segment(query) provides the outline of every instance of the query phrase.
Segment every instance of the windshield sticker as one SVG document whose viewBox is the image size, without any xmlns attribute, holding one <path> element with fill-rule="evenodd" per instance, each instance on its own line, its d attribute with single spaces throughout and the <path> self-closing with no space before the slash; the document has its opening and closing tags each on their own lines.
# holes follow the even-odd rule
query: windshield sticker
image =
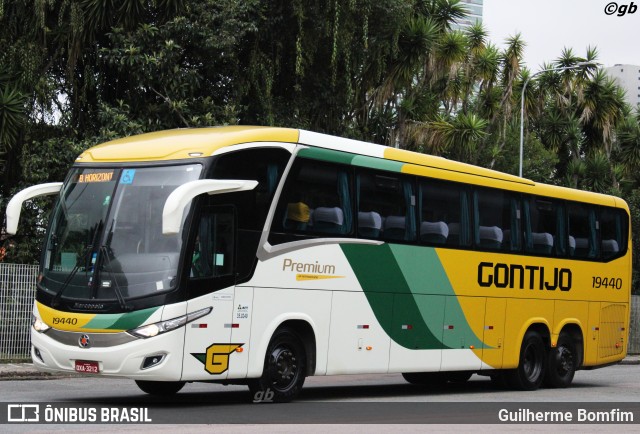
<svg viewBox="0 0 640 434">
<path fill-rule="evenodd" d="M 132 184 L 133 182 L 136 170 L 134 169 L 125 169 L 127 170 L 123 170 L 120 181 L 121 184 Z"/>
<path fill-rule="evenodd" d="M 77 183 L 88 183 L 107 182 L 111 182 L 113 175 L 113 171 L 109 172 L 103 172 L 93 173 L 79 174 Z"/>
</svg>

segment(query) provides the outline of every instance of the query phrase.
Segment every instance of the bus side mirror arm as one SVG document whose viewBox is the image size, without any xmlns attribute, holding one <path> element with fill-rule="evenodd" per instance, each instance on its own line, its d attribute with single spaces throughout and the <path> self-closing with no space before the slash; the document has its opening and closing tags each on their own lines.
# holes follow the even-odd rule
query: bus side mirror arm
<svg viewBox="0 0 640 434">
<path fill-rule="evenodd" d="M 32 186 L 22 190 L 12 197 L 7 206 L 6 211 L 6 219 L 7 223 L 6 232 L 10 235 L 15 235 L 17 231 L 20 216 L 23 203 L 28 200 L 36 197 L 55 194 L 59 193 L 63 184 L 62 182 L 53 182 Z"/>
<path fill-rule="evenodd" d="M 258 185 L 258 182 L 253 180 L 219 180 L 206 179 L 188 182 L 175 189 L 167 198 L 163 209 L 162 220 L 162 234 L 167 235 L 178 234 L 184 215 L 185 206 L 194 198 L 199 195 L 207 193 L 209 195 L 252 190 Z"/>
</svg>

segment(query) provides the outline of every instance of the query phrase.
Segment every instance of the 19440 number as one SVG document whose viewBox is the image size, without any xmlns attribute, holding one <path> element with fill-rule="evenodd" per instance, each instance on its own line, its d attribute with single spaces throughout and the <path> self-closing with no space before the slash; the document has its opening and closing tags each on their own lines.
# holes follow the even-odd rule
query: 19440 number
<svg viewBox="0 0 640 434">
<path fill-rule="evenodd" d="M 611 278 L 597 276 L 593 276 L 592 279 L 593 288 L 608 288 L 620 290 L 622 287 L 623 283 L 621 278 L 615 278 L 611 277 Z"/>
<path fill-rule="evenodd" d="M 76 325 L 78 320 L 76 319 L 78 318 L 64 317 L 53 317 L 52 321 L 54 325 Z"/>
</svg>

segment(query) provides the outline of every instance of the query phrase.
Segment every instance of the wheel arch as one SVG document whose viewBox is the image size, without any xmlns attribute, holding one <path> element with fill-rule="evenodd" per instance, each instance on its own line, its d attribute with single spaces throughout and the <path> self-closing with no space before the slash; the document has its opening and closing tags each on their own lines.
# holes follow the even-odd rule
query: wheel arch
<svg viewBox="0 0 640 434">
<path fill-rule="evenodd" d="M 505 355 L 503 369 L 507 369 L 516 368 L 518 365 L 520 356 L 520 352 L 525 335 L 530 331 L 535 331 L 540 335 L 546 348 L 550 348 L 551 342 L 551 329 L 550 325 L 546 319 L 541 317 L 531 318 L 530 320 L 523 324 L 518 334 L 517 340 L 515 341 L 513 346 L 508 353 L 505 350 Z"/>
<path fill-rule="evenodd" d="M 303 345 L 307 359 L 306 376 L 314 375 L 316 368 L 317 353 L 316 338 L 317 335 L 314 321 L 306 314 L 298 313 L 281 315 L 273 319 L 269 325 L 260 332 L 255 342 L 252 341 L 253 350 L 250 357 L 247 375 L 248 378 L 254 378 L 259 377 L 263 374 L 264 363 L 268 346 L 271 339 L 277 330 L 284 328 L 288 328 L 298 335 Z"/>
<path fill-rule="evenodd" d="M 582 366 L 584 359 L 584 351 L 585 347 L 584 342 L 584 334 L 583 330 L 581 326 L 578 322 L 568 322 L 570 321 L 564 323 L 559 331 L 557 336 L 554 336 L 554 340 L 553 345 L 555 346 L 557 342 L 558 337 L 562 334 L 567 334 L 572 339 L 576 346 L 576 350 L 578 358 L 576 365 L 577 370 Z"/>
<path fill-rule="evenodd" d="M 549 325 L 546 321 L 544 322 L 535 322 L 529 325 L 529 326 L 522 335 L 520 339 L 520 344 L 527 333 L 531 331 L 537 332 L 541 337 L 547 349 L 551 347 L 551 334 Z"/>
</svg>

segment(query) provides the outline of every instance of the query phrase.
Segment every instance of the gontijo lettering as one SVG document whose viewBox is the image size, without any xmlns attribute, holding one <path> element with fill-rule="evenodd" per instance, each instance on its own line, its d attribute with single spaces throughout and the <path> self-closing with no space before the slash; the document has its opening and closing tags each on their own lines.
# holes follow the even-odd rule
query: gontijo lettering
<svg viewBox="0 0 640 434">
<path fill-rule="evenodd" d="M 558 289 L 562 291 L 570 291 L 572 284 L 572 273 L 570 269 L 566 268 L 553 268 L 553 270 L 546 270 L 544 266 L 511 264 L 484 262 L 479 262 L 478 268 L 477 283 L 482 287 L 513 288 L 534 290 L 535 289 L 552 291 Z"/>
</svg>

